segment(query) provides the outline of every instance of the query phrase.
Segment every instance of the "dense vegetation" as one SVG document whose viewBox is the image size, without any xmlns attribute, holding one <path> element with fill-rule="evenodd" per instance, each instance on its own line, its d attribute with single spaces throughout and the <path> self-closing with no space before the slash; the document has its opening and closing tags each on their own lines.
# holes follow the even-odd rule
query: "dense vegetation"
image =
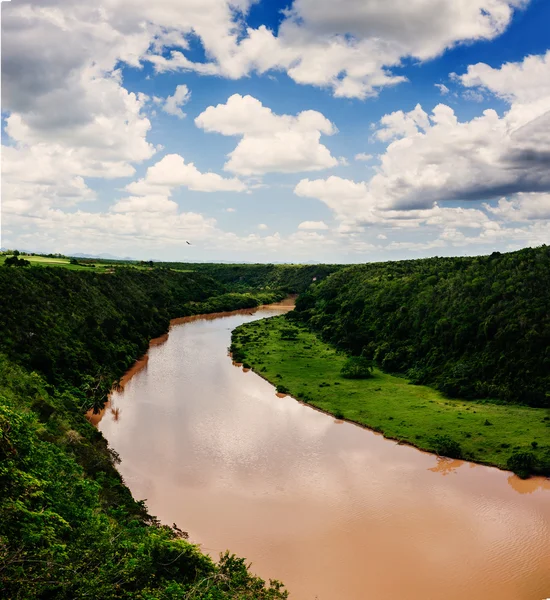
<svg viewBox="0 0 550 600">
<path fill-rule="evenodd" d="M 200 273 L 178 273 L 164 269 L 145 271 L 121 268 L 110 274 L 54 268 L 26 268 L 0 267 L 0 597 L 14 599 L 42 598 L 55 599 L 96 598 L 246 600 L 274 600 L 287 597 L 278 583 L 268 584 L 250 574 L 243 560 L 226 553 L 217 565 L 186 540 L 186 535 L 179 529 L 160 525 L 140 502 L 134 501 L 116 469 L 117 455 L 108 448 L 103 436 L 88 423 L 83 412 L 90 407 L 100 408 L 112 383 L 146 350 L 149 339 L 165 332 L 172 317 L 246 307 L 280 299 L 285 294 L 275 291 L 256 294 L 230 294 L 225 286 Z"/>
<path fill-rule="evenodd" d="M 410 384 L 405 378 L 392 375 L 372 367 L 369 360 L 364 357 L 353 357 L 351 364 L 346 353 L 321 340 L 318 334 L 299 322 L 288 319 L 293 313 L 248 323 L 234 330 L 231 349 L 236 360 L 253 369 L 275 385 L 278 393 L 289 393 L 300 400 L 334 415 L 364 425 L 389 437 L 451 458 L 464 458 L 512 470 L 522 476 L 533 474 L 550 475 L 550 410 L 488 401 L 452 400 L 430 387 Z M 350 366 L 355 377 L 348 377 Z"/>
<path fill-rule="evenodd" d="M 363 355 L 375 361 L 385 372 L 406 374 L 413 383 L 432 385 L 450 397 L 470 399 L 489 398 L 508 403 L 522 403 L 537 407 L 550 407 L 550 246 L 504 254 L 494 253 L 490 256 L 462 258 L 438 258 L 353 266 L 336 272 L 298 298 L 294 315 L 329 342 L 353 355 Z"/>
<path fill-rule="evenodd" d="M 110 274 L 44 268 L 30 269 L 16 269 L 0 268 L 0 334 L 2 351 L 19 364 L 44 376 L 47 382 L 59 390 L 70 391 L 82 407 L 90 407 L 94 403 L 102 405 L 114 380 L 121 376 L 146 349 L 151 338 L 159 336 L 167 330 L 171 318 L 203 313 L 250 307 L 280 299 L 285 295 L 279 291 L 254 294 L 227 293 L 224 286 L 207 276 L 196 273 L 178 273 L 168 270 L 137 271 L 132 269 L 118 269 Z"/>
<path fill-rule="evenodd" d="M 242 291 L 266 289 L 278 289 L 291 293 L 302 293 L 314 282 L 319 282 L 332 273 L 342 268 L 342 265 L 326 265 L 322 264 L 308 265 L 282 264 L 234 264 L 200 263 L 154 263 L 167 267 L 178 269 L 187 269 L 210 276 L 220 283 L 229 287 L 235 291 Z"/>
</svg>

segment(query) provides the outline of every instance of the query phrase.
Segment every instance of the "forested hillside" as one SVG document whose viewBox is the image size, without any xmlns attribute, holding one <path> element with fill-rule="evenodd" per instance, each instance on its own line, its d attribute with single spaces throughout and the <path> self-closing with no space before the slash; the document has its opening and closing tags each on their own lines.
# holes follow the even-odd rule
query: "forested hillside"
<svg viewBox="0 0 550 600">
<path fill-rule="evenodd" d="M 194 314 L 244 308 L 279 299 L 285 295 L 277 291 L 254 294 L 228 293 L 226 286 L 201 273 L 178 273 L 165 269 L 146 271 L 120 268 L 109 274 L 100 274 L 56 268 L 34 268 L 28 269 L 1 267 L 0 272 L 0 349 L 12 360 L 43 375 L 47 382 L 80 398 L 81 405 L 87 400 L 102 403 L 114 380 L 121 376 L 146 349 L 150 339 L 167 331 L 170 319 Z"/>
<path fill-rule="evenodd" d="M 253 306 L 280 299 L 285 293 L 275 291 L 256 294 L 227 293 L 227 287 L 200 273 L 177 273 L 164 269 L 145 270 L 118 269 L 114 272 L 99 274 L 53 267 L 0 267 L 0 597 L 9 599 L 49 598 L 53 599 L 102 598 L 162 599 L 271 600 L 287 597 L 278 584 L 267 586 L 249 573 L 243 560 L 226 554 L 217 566 L 188 541 L 180 530 L 159 525 L 142 504 L 133 499 L 116 469 L 117 455 L 109 450 L 103 436 L 85 420 L 84 411 L 102 404 L 113 382 L 146 350 L 150 339 L 167 331 L 170 318 Z"/>
<path fill-rule="evenodd" d="M 511 403 L 524 403 L 533 406 L 550 406 L 550 247 L 543 247 L 481 257 L 439 258 L 353 266 L 337 272 L 299 297 L 294 316 L 302 320 L 333 344 L 354 354 L 364 354 L 388 372 L 405 373 L 412 382 L 433 385 L 451 397 L 467 398 L 489 398 Z"/>
<path fill-rule="evenodd" d="M 287 264 L 233 264 L 211 263 L 152 263 L 176 269 L 185 269 L 210 276 L 219 282 L 230 287 L 233 291 L 242 291 L 266 289 L 280 289 L 290 293 L 300 293 L 304 291 L 314 282 L 319 282 L 335 271 L 341 269 L 344 265 L 329 265 L 321 264 L 309 265 Z"/>
</svg>

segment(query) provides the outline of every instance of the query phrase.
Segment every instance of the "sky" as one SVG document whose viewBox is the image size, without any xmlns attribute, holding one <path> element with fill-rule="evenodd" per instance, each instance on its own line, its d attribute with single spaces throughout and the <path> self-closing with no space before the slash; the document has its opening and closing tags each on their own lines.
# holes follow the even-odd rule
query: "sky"
<svg viewBox="0 0 550 600">
<path fill-rule="evenodd" d="M 79 0 L 13 0 L 1 2 L 2 56 L 2 247 L 44 252 L 99 254 L 158 260 L 351 263 L 451 255 L 476 255 L 550 243 L 550 1 L 542 0 L 104 0 L 83 3 Z"/>
</svg>

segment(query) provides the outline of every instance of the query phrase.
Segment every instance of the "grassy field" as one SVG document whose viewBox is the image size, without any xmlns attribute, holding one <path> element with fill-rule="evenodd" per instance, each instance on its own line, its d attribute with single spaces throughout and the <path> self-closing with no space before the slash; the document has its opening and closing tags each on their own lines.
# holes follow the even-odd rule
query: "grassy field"
<svg viewBox="0 0 550 600">
<path fill-rule="evenodd" d="M 112 268 L 112 265 L 105 263 L 99 263 L 91 262 L 86 264 L 96 265 L 95 267 L 89 266 L 85 266 L 78 264 L 71 264 L 69 259 L 65 258 L 56 258 L 43 256 L 29 255 L 19 257 L 28 260 L 31 264 L 31 266 L 45 266 L 62 267 L 74 270 L 92 270 L 100 272 Z M 8 255 L 0 255 L 0 265 L 3 265 Z"/>
<path fill-rule="evenodd" d="M 151 267 L 130 262 L 110 262 L 107 260 L 101 260 L 79 259 L 80 264 L 71 264 L 69 258 L 61 258 L 33 255 L 22 255 L 19 257 L 29 261 L 32 266 L 46 266 L 61 267 L 73 270 L 86 270 L 98 272 L 108 272 L 117 267 L 129 267 L 141 270 L 149 270 Z M 180 269 L 172 268 L 171 270 L 179 272 L 195 272 L 191 269 L 185 268 Z M 4 254 L 0 256 L 0 266 L 2 266 L 8 256 Z"/>
<path fill-rule="evenodd" d="M 447 435 L 460 445 L 462 458 L 507 469 L 507 460 L 514 450 L 533 452 L 537 460 L 547 461 L 550 438 L 550 410 L 499 404 L 483 401 L 478 402 L 447 399 L 430 387 L 410 385 L 406 379 L 390 375 L 375 369 L 373 378 L 358 380 L 345 379 L 339 374 L 347 357 L 321 341 L 310 331 L 300 328 L 296 341 L 281 339 L 281 330 L 293 325 L 283 316 L 253 322 L 237 328 L 232 335 L 235 352 L 258 373 L 276 386 L 284 386 L 292 396 L 343 419 L 349 420 L 383 433 L 387 437 L 406 442 L 423 449 L 434 451 L 438 448 L 436 436 Z M 539 465 L 529 471 L 541 472 Z"/>
</svg>

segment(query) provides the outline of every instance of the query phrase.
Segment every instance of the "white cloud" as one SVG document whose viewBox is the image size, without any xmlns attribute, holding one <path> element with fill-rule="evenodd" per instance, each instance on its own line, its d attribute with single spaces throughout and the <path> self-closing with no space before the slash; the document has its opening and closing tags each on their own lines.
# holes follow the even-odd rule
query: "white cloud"
<svg viewBox="0 0 550 600">
<path fill-rule="evenodd" d="M 525 222 L 535 220 L 550 220 L 550 193 L 519 193 L 509 201 L 505 198 L 501 198 L 496 206 L 492 206 L 488 204 L 484 205 L 487 211 L 496 216 L 510 222 Z"/>
<path fill-rule="evenodd" d="M 383 234 L 378 234 L 377 237 L 377 239 L 384 240 L 388 239 L 387 238 L 387 236 Z"/>
<path fill-rule="evenodd" d="M 529 57 L 522 63 L 505 65 L 499 70 L 480 65 L 470 68 L 464 77 L 468 85 L 477 85 L 512 101 L 511 108 L 500 117 L 495 110 L 488 110 L 469 121 L 459 121 L 452 108 L 444 104 L 438 104 L 429 115 L 419 104 L 409 112 L 397 111 L 383 117 L 374 137 L 391 143 L 380 157 L 380 167 L 369 182 L 356 182 L 336 177 L 311 181 L 305 178 L 294 189 L 297 195 L 317 198 L 329 206 L 343 223 L 373 223 L 417 210 L 431 211 L 435 204 L 447 201 L 486 200 L 523 193 L 538 193 L 550 191 L 550 86 L 550 62 L 547 57 Z M 518 213 L 508 208 L 509 215 Z M 484 214 L 478 211 L 477 218 Z M 471 211 L 463 214 L 474 215 Z"/>
<path fill-rule="evenodd" d="M 322 221 L 302 221 L 298 226 L 298 230 L 328 230 L 329 228 L 327 224 Z"/>
<path fill-rule="evenodd" d="M 450 90 L 449 89 L 446 85 L 437 83 L 435 83 L 434 86 L 438 88 L 440 92 L 441 95 L 445 95 L 449 94 Z"/>
<path fill-rule="evenodd" d="M 542 98 L 550 98 L 550 50 L 543 55 L 534 55 L 525 57 L 524 61 L 513 63 L 506 63 L 497 69 L 483 63 L 469 66 L 465 74 L 456 78 L 465 86 L 469 88 L 476 88 L 490 92 L 511 103 L 516 102 L 527 103 L 536 102 Z"/>
<path fill-rule="evenodd" d="M 125 188 L 128 192 L 141 195 L 154 194 L 169 194 L 171 189 L 177 187 L 185 187 L 194 191 L 209 192 L 228 191 L 241 192 L 247 189 L 245 184 L 237 178 L 224 178 L 215 173 L 209 172 L 203 173 L 198 170 L 193 163 L 185 163 L 184 158 L 177 154 L 168 154 L 148 169 L 145 177 L 129 184 Z"/>
<path fill-rule="evenodd" d="M 145 197 L 137 196 L 130 197 L 120 200 L 111 207 L 111 211 L 115 213 L 152 213 L 173 214 L 177 213 L 178 207 L 177 203 L 168 199 L 166 196 L 159 195 L 159 196 L 150 195 Z"/>
<path fill-rule="evenodd" d="M 357 183 L 351 180 L 342 178 L 335 176 L 331 176 L 326 179 L 319 179 L 315 180 L 303 179 L 296 185 L 294 192 L 297 196 L 316 198 L 320 200 L 333 210 L 338 218 L 345 220 L 352 216 L 357 212 L 362 211 L 365 199 L 367 195 L 367 186 L 365 182 L 361 182 Z"/>
<path fill-rule="evenodd" d="M 178 85 L 173 95 L 167 97 L 162 107 L 163 111 L 174 116 L 176 116 L 181 119 L 186 116 L 181 107 L 187 103 L 190 99 L 191 93 L 186 85 Z"/>
<path fill-rule="evenodd" d="M 400 110 L 389 114 L 384 115 L 380 121 L 381 127 L 375 132 L 375 137 L 382 141 L 389 141 L 396 138 L 413 136 L 420 131 L 426 131 L 430 126 L 429 116 L 425 113 L 420 104 L 417 104 L 415 108 L 407 113 Z"/>
<path fill-rule="evenodd" d="M 267 230 L 268 228 L 268 226 L 267 225 L 262 223 L 263 224 L 259 224 L 258 227 L 259 230 Z"/>
<path fill-rule="evenodd" d="M 373 155 L 365 153 L 359 153 L 354 156 L 356 161 L 360 161 L 367 162 L 374 158 Z"/>
<path fill-rule="evenodd" d="M 238 179 L 202 172 L 180 157 L 154 165 L 144 178 L 127 186 L 130 194 L 102 213 L 81 208 L 96 197 L 88 178 L 112 178 L 133 176 L 136 165 L 151 158 L 160 147 L 150 144 L 146 102 L 166 108 L 180 118 L 186 95 L 179 87 L 167 100 L 125 90 L 119 65 L 138 67 L 147 59 L 159 69 L 187 70 L 235 79 L 255 72 L 281 70 L 298 83 L 328 88 L 337 96 L 364 98 L 404 79 L 390 70 L 405 57 L 426 60 L 461 42 L 492 38 L 507 28 L 514 10 L 528 4 L 523 0 L 472 0 L 458 3 L 447 0 L 341 0 L 295 0 L 276 34 L 264 27 L 246 28 L 242 19 L 253 0 L 105 0 L 99 6 L 74 0 L 49 0 L 44 3 L 20 0 L 2 5 L 3 110 L 7 113 L 6 132 L 12 139 L 2 156 L 4 231 L 20 231 L 20 240 L 67 244 L 128 243 L 132 238 L 151 248 L 180 244 L 183 237 L 204 240 L 205 244 L 252 249 L 320 251 L 328 242 L 315 230 L 299 230 L 294 237 L 277 234 L 242 238 L 219 230 L 213 220 L 195 213 L 180 213 L 170 195 L 177 185 L 200 191 L 243 191 L 248 187 Z M 473 120 L 460 123 L 450 108 L 440 105 L 429 114 L 421 108 L 387 116 L 377 137 L 390 143 L 375 177 L 368 183 L 337 178 L 299 182 L 296 193 L 322 198 L 336 213 L 347 238 L 361 235 L 364 223 L 382 223 L 412 231 L 422 225 L 442 231 L 446 244 L 463 244 L 474 238 L 490 244 L 498 240 L 540 242 L 550 237 L 545 221 L 548 186 L 549 53 L 497 68 L 475 64 L 456 80 L 474 94 L 495 94 L 511 103 L 510 111 L 500 116 L 490 110 Z M 307 111 L 294 115 L 277 115 L 256 100 L 238 97 L 231 115 L 218 110 L 212 130 L 241 137 L 225 168 L 244 175 L 318 170 L 339 164 L 319 138 L 336 132 L 334 126 L 319 112 Z M 460 211 L 440 206 L 445 200 L 502 198 L 496 206 Z M 192 63 L 186 56 L 194 36 L 204 45 L 206 63 Z M 510 218 L 526 223 L 520 229 L 507 226 Z M 365 250 L 370 242 L 353 242 Z"/>
<path fill-rule="evenodd" d="M 228 207 L 230 208 L 226 208 L 226 212 L 231 213 L 236 212 L 236 209 L 234 208 Z"/>
<path fill-rule="evenodd" d="M 434 58 L 458 43 L 491 39 L 502 33 L 510 22 L 514 9 L 524 7 L 529 0 L 471 0 L 459 3 L 446 0 L 369 0 L 345 0 L 335 3 L 331 0 L 295 0 L 283 19 L 276 35 L 263 25 L 256 29 L 245 27 L 234 14 L 226 13 L 217 5 L 211 33 L 199 19 L 192 29 L 200 37 L 210 61 L 201 63 L 192 62 L 185 55 L 186 48 L 182 43 L 183 51 L 174 50 L 168 58 L 157 54 L 148 57 L 159 70 L 194 70 L 203 74 L 216 74 L 235 79 L 255 71 L 262 73 L 273 69 L 285 71 L 297 83 L 333 88 L 334 96 L 362 98 L 376 94 L 377 89 L 404 81 L 404 77 L 392 74 L 388 69 L 400 64 L 402 58 L 411 56 L 421 60 Z M 158 20 L 162 13 L 162 1 L 148 12 Z"/>
<path fill-rule="evenodd" d="M 229 159 L 224 168 L 229 171 L 244 175 L 260 175 L 270 172 L 281 172 L 288 173 L 319 170 L 337 165 L 338 161 L 331 154 L 327 147 L 320 143 L 321 134 L 332 135 L 337 131 L 334 125 L 319 112 L 311 110 L 300 112 L 297 116 L 275 114 L 258 100 L 249 95 L 245 96 L 235 94 L 228 99 L 226 103 L 209 107 L 195 119 L 196 125 L 208 132 L 215 132 L 228 136 L 239 136 L 241 139 L 235 149 L 228 155 Z"/>
</svg>

